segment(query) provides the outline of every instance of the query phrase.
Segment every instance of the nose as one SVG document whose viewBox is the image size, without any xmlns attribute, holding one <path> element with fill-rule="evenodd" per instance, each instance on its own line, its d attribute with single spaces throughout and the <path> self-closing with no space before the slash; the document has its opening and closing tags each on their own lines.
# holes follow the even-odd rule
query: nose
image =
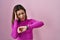
<svg viewBox="0 0 60 40">
<path fill-rule="evenodd" d="M 24 15 L 20 15 L 21 19 L 23 16 Z"/>
</svg>

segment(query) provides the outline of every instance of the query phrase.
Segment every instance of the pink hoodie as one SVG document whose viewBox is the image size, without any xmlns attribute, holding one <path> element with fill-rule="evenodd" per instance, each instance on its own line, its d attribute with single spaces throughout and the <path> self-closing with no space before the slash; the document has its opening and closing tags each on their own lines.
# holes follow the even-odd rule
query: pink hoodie
<svg viewBox="0 0 60 40">
<path fill-rule="evenodd" d="M 41 21 L 37 21 L 33 19 L 28 19 L 22 22 L 18 22 L 18 20 L 14 20 L 14 24 L 12 24 L 12 33 L 11 34 L 14 39 L 18 38 L 16 39 L 19 40 L 33 40 L 33 28 L 38 28 L 44 25 L 45 24 Z M 27 26 L 28 28 L 25 32 L 19 33 L 17 32 L 17 28 L 20 26 Z"/>
</svg>

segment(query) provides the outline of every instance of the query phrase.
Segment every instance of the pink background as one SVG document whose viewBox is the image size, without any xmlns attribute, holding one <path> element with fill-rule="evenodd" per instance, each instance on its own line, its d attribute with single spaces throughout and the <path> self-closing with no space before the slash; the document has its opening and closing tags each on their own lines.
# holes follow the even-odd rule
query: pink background
<svg viewBox="0 0 60 40">
<path fill-rule="evenodd" d="M 12 11 L 13 7 L 17 4 L 21 4 L 26 8 L 27 12 L 28 18 L 32 18 L 38 20 L 42 20 L 43 21 L 45 25 L 43 27 L 34 29 L 33 32 L 33 36 L 34 40 L 60 40 L 60 0 L 0 0 L 0 40 L 15 40 L 11 37 L 10 33 L 11 35 L 11 23 Z"/>
</svg>

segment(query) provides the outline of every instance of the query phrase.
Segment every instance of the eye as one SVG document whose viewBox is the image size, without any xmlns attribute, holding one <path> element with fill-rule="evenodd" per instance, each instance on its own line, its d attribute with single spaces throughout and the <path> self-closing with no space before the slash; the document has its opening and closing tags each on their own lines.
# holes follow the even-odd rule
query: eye
<svg viewBox="0 0 60 40">
<path fill-rule="evenodd" d="M 24 14 L 23 12 L 22 14 Z"/>
<path fill-rule="evenodd" d="M 20 15 L 20 14 L 19 13 L 19 15 Z"/>
<path fill-rule="evenodd" d="M 20 14 L 21 13 L 17 14 L 19 17 Z"/>
</svg>

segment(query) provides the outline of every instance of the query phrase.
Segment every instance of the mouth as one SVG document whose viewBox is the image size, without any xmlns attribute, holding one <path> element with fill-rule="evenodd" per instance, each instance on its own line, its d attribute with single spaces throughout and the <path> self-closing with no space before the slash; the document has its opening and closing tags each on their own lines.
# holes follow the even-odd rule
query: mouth
<svg viewBox="0 0 60 40">
<path fill-rule="evenodd" d="M 19 19 L 22 21 L 26 20 L 25 19 L 24 17 Z"/>
</svg>

